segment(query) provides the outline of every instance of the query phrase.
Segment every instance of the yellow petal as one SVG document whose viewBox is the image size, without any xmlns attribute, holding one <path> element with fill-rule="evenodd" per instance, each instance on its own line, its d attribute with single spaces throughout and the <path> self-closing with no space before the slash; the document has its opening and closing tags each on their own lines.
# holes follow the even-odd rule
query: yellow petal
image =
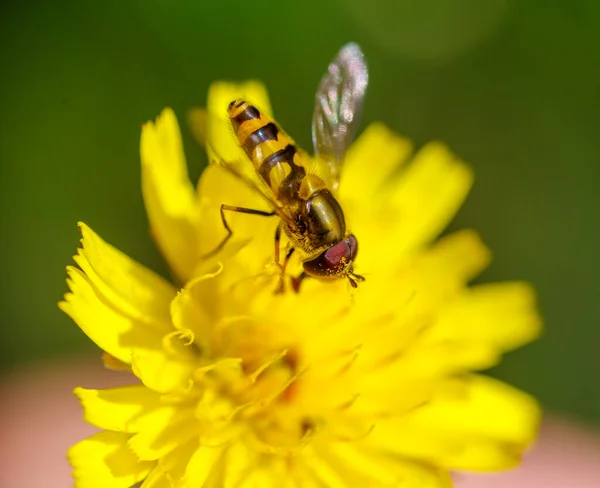
<svg viewBox="0 0 600 488">
<path fill-rule="evenodd" d="M 166 473 L 168 478 L 172 484 L 172 488 L 186 488 L 190 485 L 186 485 L 185 472 L 189 461 L 198 448 L 199 444 L 199 435 L 178 446 L 163 456 L 158 461 L 158 466 L 160 470 Z"/>
<path fill-rule="evenodd" d="M 211 472 L 215 467 L 216 463 L 223 453 L 223 447 L 208 447 L 200 446 L 195 452 L 190 459 L 185 472 L 185 479 L 188 486 L 204 486 L 207 479 Z"/>
<path fill-rule="evenodd" d="M 429 249 L 402 266 L 399 281 L 408 279 L 414 281 L 413 291 L 416 295 L 410 305 L 420 304 L 423 308 L 432 306 L 436 307 L 446 304 L 446 300 L 450 297 L 454 298 L 473 279 L 488 265 L 491 259 L 491 253 L 476 232 L 466 229 L 447 235 L 440 239 Z"/>
<path fill-rule="evenodd" d="M 191 471 L 186 474 L 186 486 L 200 486 L 207 488 L 295 488 L 301 486 L 305 488 L 322 488 L 322 485 L 316 485 L 308 480 L 305 476 L 297 477 L 297 462 L 290 463 L 285 457 L 277 455 L 263 455 L 251 447 L 241 442 L 227 445 L 224 449 L 212 449 L 219 452 L 213 460 L 214 455 L 207 452 L 199 455 L 199 468 L 200 480 L 204 479 L 204 470 L 212 466 L 204 484 L 200 485 L 192 482 Z"/>
<path fill-rule="evenodd" d="M 213 325 L 211 316 L 207 312 L 206 307 L 201 306 L 202 301 L 198 299 L 194 292 L 201 277 L 187 283 L 185 288 L 181 291 L 173 301 L 171 307 L 172 320 L 175 328 L 179 330 L 189 330 L 194 336 L 194 343 L 202 352 L 206 357 L 211 355 L 212 330 Z"/>
<path fill-rule="evenodd" d="M 301 462 L 305 472 L 304 477 L 315 481 L 315 486 L 325 486 L 333 488 L 360 488 L 364 487 L 381 488 L 396 486 L 404 488 L 451 488 L 451 483 L 447 474 L 418 461 L 412 461 L 387 453 L 357 448 L 356 443 L 333 443 L 303 450 L 301 458 Z"/>
<path fill-rule="evenodd" d="M 215 465 L 207 480 L 205 488 L 239 488 L 254 468 L 259 468 L 258 463 L 259 456 L 257 452 L 251 449 L 245 444 L 241 442 L 236 442 L 227 446 L 219 459 L 215 461 Z M 262 487 L 271 485 L 254 485 Z"/>
<path fill-rule="evenodd" d="M 419 354 L 422 362 L 437 363 L 437 367 L 449 372 L 468 369 L 483 369 L 497 364 L 503 353 L 521 346 L 537 337 L 541 330 L 541 321 L 535 305 L 535 296 L 531 287 L 525 283 L 496 283 L 476 286 L 466 291 L 456 300 L 443 309 L 436 324 L 424 333 Z"/>
<path fill-rule="evenodd" d="M 169 312 L 171 300 L 175 297 L 176 291 L 172 285 L 152 271 L 134 261 L 123 253 L 101 239 L 93 230 L 83 223 L 78 223 L 79 228 L 82 234 L 82 247 L 75 258 L 76 262 L 103 296 L 116 309 L 124 314 L 141 321 L 151 326 L 160 326 L 166 332 L 171 328 Z"/>
<path fill-rule="evenodd" d="M 198 424 L 193 417 L 193 408 L 181 406 L 177 407 L 171 406 L 171 408 L 165 408 L 153 411 L 140 420 L 140 431 L 129 439 L 128 444 L 129 448 L 142 460 L 148 461 L 157 460 L 164 456 L 177 447 L 182 445 L 195 436 L 199 435 Z"/>
<path fill-rule="evenodd" d="M 472 343 L 488 344 L 499 349 L 499 353 L 522 346 L 537 337 L 541 331 L 541 320 L 536 308 L 535 292 L 529 284 L 521 282 L 511 282 L 480 285 L 470 288 L 458 300 L 451 304 L 444 310 L 436 327 L 432 329 L 430 339 L 435 340 L 452 339 Z"/>
<path fill-rule="evenodd" d="M 163 338 L 163 344 L 168 345 L 168 351 L 164 348 L 148 349 L 138 349 L 132 353 L 132 370 L 145 386 L 157 392 L 164 393 L 187 393 L 192 385 L 192 374 L 196 367 L 196 359 L 193 352 L 185 350 L 194 346 L 189 342 L 182 342 L 190 339 L 180 339 L 175 333 Z"/>
<path fill-rule="evenodd" d="M 199 224 L 199 210 L 193 185 L 189 182 L 179 127 L 175 115 L 171 109 L 165 109 L 155 123 L 149 122 L 143 126 L 141 139 L 142 187 L 144 200 L 154 238 L 177 278 L 184 282 L 188 279 L 199 257 L 197 229 Z"/>
<path fill-rule="evenodd" d="M 343 472 L 339 472 L 329 461 L 324 458 L 322 452 L 314 453 L 314 450 L 304 450 L 302 458 L 303 464 L 307 472 L 310 473 L 310 477 L 314 478 L 318 482 L 318 486 L 326 486 L 329 488 L 341 488 L 356 487 L 360 485 L 356 484 L 348 484 L 348 481 L 345 477 Z M 364 481 L 359 479 L 357 483 Z"/>
<path fill-rule="evenodd" d="M 69 451 L 68 455 L 69 461 L 73 468 L 73 475 L 76 479 L 75 488 L 129 488 L 144 479 L 153 467 L 155 463 L 138 461 L 136 457 L 127 447 L 128 434 L 116 432 L 100 432 L 74 445 Z"/>
<path fill-rule="evenodd" d="M 389 179 L 393 173 L 401 164 L 407 160 L 412 152 L 412 143 L 408 140 L 397 135 L 382 123 L 373 123 L 365 130 L 350 148 L 346 156 L 341 178 L 339 194 L 347 212 L 358 211 L 365 206 L 365 199 L 376 198 L 380 197 L 380 189 Z"/>
<path fill-rule="evenodd" d="M 172 484 L 167 474 L 160 466 L 156 466 L 150 473 L 141 485 L 140 488 L 173 488 Z"/>
<path fill-rule="evenodd" d="M 216 248 L 227 234 L 221 219 L 220 212 L 220 204 L 225 204 L 266 211 L 271 211 L 270 204 L 254 189 L 217 165 L 209 165 L 202 174 L 198 186 L 198 192 L 203 217 L 201 247 L 202 253 L 208 253 Z M 226 215 L 226 219 L 233 233 L 229 247 L 235 247 L 234 242 L 242 242 L 247 243 L 250 239 L 254 245 L 261 245 L 264 241 L 268 246 L 262 252 L 266 254 L 273 249 L 273 240 L 277 218 L 244 214 L 228 211 Z M 247 163 L 251 171 L 254 171 L 249 160 Z M 256 262 L 256 256 L 251 262 Z M 255 253 L 257 248 L 253 247 Z"/>
<path fill-rule="evenodd" d="M 442 231 L 454 216 L 466 197 L 473 180 L 473 175 L 469 168 L 459 160 L 442 144 L 434 142 L 428 144 L 421 149 L 401 174 L 397 181 L 388 187 L 394 189 L 389 201 L 389 210 L 395 217 L 386 224 L 395 239 L 395 252 L 401 252 L 416 248 L 430 241 Z"/>
<path fill-rule="evenodd" d="M 371 435 L 365 442 L 371 448 L 377 448 L 417 459 L 432 460 L 440 466 L 450 469 L 474 471 L 491 471 L 508 469 L 519 463 L 522 452 L 531 444 L 536 434 L 540 415 L 539 407 L 530 396 L 498 381 L 486 377 L 473 375 L 463 380 L 448 380 L 431 402 L 407 416 L 378 423 Z"/>
<path fill-rule="evenodd" d="M 72 293 L 66 294 L 63 302 L 59 303 L 59 307 L 73 319 L 86 335 L 102 349 L 124 363 L 131 364 L 133 351 L 140 349 L 154 349 L 160 346 L 164 332 L 161 331 L 159 326 L 153 327 L 137 319 L 125 315 L 113 308 L 106 298 L 83 272 L 73 267 L 67 267 L 68 278 L 67 283 Z"/>
<path fill-rule="evenodd" d="M 208 133 L 206 138 L 212 150 L 216 152 L 219 157 L 227 161 L 233 161 L 239 159 L 243 154 L 240 149 L 228 119 L 227 110 L 230 103 L 240 97 L 253 104 L 262 112 L 266 114 L 272 114 L 268 93 L 264 85 L 257 81 L 251 80 L 242 83 L 222 82 L 213 83 L 209 88 L 207 106 L 208 115 L 207 128 Z"/>
<path fill-rule="evenodd" d="M 123 371 L 132 372 L 131 365 L 125 363 L 119 360 L 105 351 L 102 351 L 102 360 L 105 367 L 110 370 L 117 371 Z"/>
<path fill-rule="evenodd" d="M 380 269 L 380 276 L 375 275 L 372 280 L 372 289 L 370 283 L 363 286 L 366 296 L 361 298 L 361 306 L 367 312 L 375 307 L 376 311 L 387 310 L 401 316 L 411 310 L 425 312 L 429 315 L 464 290 L 464 286 L 484 269 L 491 260 L 491 254 L 478 235 L 472 230 L 462 230 L 446 236 L 440 239 L 428 249 L 415 255 L 400 257 L 380 252 L 376 248 L 364 253 L 363 260 L 368 268 Z M 382 303 L 381 296 L 386 296 L 392 287 L 397 300 L 389 300 Z M 398 303 L 403 307 L 398 311 Z"/>
<path fill-rule="evenodd" d="M 165 408 L 161 402 L 160 395 L 142 385 L 127 386 L 102 390 L 96 390 L 81 388 L 75 388 L 74 393 L 78 398 L 84 410 L 84 417 L 87 422 L 101 429 L 134 433 L 139 430 L 140 418 L 160 408 Z"/>
<path fill-rule="evenodd" d="M 273 456 L 260 460 L 240 478 L 236 485 L 231 484 L 226 486 L 238 488 L 295 488 L 299 486 L 290 479 L 285 458 L 277 456 Z M 210 488 L 216 488 L 222 485 L 214 485 Z"/>
</svg>

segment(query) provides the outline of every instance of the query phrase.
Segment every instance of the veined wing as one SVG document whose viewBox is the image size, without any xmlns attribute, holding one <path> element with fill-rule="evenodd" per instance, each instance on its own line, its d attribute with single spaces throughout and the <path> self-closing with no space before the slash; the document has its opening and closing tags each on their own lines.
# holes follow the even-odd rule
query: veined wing
<svg viewBox="0 0 600 488">
<path fill-rule="evenodd" d="M 316 95 L 315 106 L 312 124 L 312 132 L 313 144 L 319 170 L 335 191 L 338 187 L 342 165 L 346 151 L 352 141 L 357 128 L 359 118 L 368 82 L 368 72 L 362 51 L 356 43 L 348 43 L 342 47 L 339 53 L 329 66 L 327 72 L 321 80 Z"/>
</svg>

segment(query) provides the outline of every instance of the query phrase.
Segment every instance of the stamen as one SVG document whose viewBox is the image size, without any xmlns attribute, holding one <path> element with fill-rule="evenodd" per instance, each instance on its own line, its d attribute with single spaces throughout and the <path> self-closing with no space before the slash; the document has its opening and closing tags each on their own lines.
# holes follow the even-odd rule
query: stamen
<svg viewBox="0 0 600 488">
<path fill-rule="evenodd" d="M 197 380 L 201 380 L 205 377 L 208 372 L 224 367 L 230 367 L 230 369 L 236 369 L 237 366 L 241 372 L 242 358 L 224 358 L 214 362 L 198 368 L 194 371 L 193 375 Z"/>
<path fill-rule="evenodd" d="M 186 286 L 186 288 L 190 288 L 203 281 L 214 278 L 221 274 L 224 268 L 224 264 L 220 261 L 215 262 L 217 269 L 212 272 L 206 272 L 200 276 L 192 279 Z"/>
<path fill-rule="evenodd" d="M 191 379 L 189 379 L 186 386 L 181 388 L 177 388 L 171 392 L 161 395 L 160 399 L 162 403 L 169 404 L 178 404 L 193 400 L 195 398 L 190 395 L 195 385 L 194 381 Z"/>
<path fill-rule="evenodd" d="M 372 424 L 365 432 L 354 437 L 346 436 L 339 436 L 338 435 L 337 440 L 341 442 L 357 442 L 362 440 L 369 436 L 373 430 L 376 424 Z"/>
<path fill-rule="evenodd" d="M 165 335 L 162 340 L 162 345 L 164 350 L 169 354 L 176 357 L 181 355 L 182 350 L 176 346 L 181 346 L 188 347 L 194 344 L 194 333 L 189 329 L 182 329 L 180 330 L 176 330 Z M 176 339 L 180 341 L 175 342 Z"/>
<path fill-rule="evenodd" d="M 272 365 L 280 360 L 287 355 L 288 350 L 284 349 L 279 353 L 267 360 L 252 373 L 248 377 L 251 383 L 254 384 L 260 375 L 267 369 Z"/>
<path fill-rule="evenodd" d="M 269 405 L 278 397 L 283 393 L 300 377 L 305 374 L 306 370 L 304 370 L 293 375 L 271 394 L 255 402 L 253 405 L 254 408 L 248 408 L 248 416 L 255 415 L 255 414 Z"/>
<path fill-rule="evenodd" d="M 340 411 L 344 411 L 352 407 L 361 395 L 360 393 L 357 393 L 353 395 L 353 396 L 350 400 L 342 404 L 338 407 L 336 408 Z"/>
<path fill-rule="evenodd" d="M 348 362 L 342 366 L 339 373 L 342 374 L 347 372 L 356 361 L 363 347 L 363 344 L 358 344 L 360 345 L 355 346 L 352 350 L 344 352 L 343 355 L 350 355 Z"/>
<path fill-rule="evenodd" d="M 311 425 L 304 429 L 303 435 L 299 440 L 296 445 L 289 447 L 277 446 L 264 441 L 257 437 L 253 437 L 252 440 L 256 445 L 257 449 L 265 453 L 281 455 L 293 455 L 297 454 L 313 439 L 316 432 L 315 426 L 311 424 Z"/>
</svg>

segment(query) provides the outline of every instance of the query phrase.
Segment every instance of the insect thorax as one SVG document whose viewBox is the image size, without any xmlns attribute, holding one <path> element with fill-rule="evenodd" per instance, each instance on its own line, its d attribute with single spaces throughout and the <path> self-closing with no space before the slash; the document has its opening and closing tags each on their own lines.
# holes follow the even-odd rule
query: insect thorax
<svg viewBox="0 0 600 488">
<path fill-rule="evenodd" d="M 294 227 L 287 226 L 286 232 L 295 245 L 301 248 L 306 254 L 311 255 L 319 253 L 344 239 L 346 231 L 345 220 L 341 207 L 329 190 L 321 189 L 309 196 L 298 210 Z"/>
</svg>

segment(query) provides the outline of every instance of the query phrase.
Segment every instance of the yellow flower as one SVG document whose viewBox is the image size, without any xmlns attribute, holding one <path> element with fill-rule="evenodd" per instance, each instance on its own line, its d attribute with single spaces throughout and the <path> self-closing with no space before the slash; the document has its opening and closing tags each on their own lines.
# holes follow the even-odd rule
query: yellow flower
<svg viewBox="0 0 600 488">
<path fill-rule="evenodd" d="M 87 421 L 102 430 L 72 447 L 69 456 L 78 488 L 126 488 L 141 482 L 142 488 L 259 487 L 383 487 L 422 488 L 451 486 L 451 470 L 492 471 L 514 467 L 535 436 L 540 411 L 532 397 L 500 382 L 472 372 L 496 365 L 502 354 L 534 339 L 541 328 L 531 287 L 521 282 L 466 286 L 489 263 L 489 253 L 474 231 L 463 231 L 435 240 L 463 201 L 473 179 L 470 170 L 439 143 L 428 144 L 411 157 L 412 145 L 379 123 L 369 126 L 349 151 L 338 196 L 360 244 L 356 270 L 367 278 L 353 291 L 346 280 L 325 283 L 312 278 L 304 282 L 300 293 L 273 294 L 278 274 L 273 262 L 273 238 L 277 219 L 246 215 L 230 215 L 234 237 L 218 255 L 203 259 L 225 236 L 218 209 L 222 203 L 269 210 L 255 192 L 216 165 L 207 167 L 195 191 L 187 176 L 179 127 L 173 111 L 166 109 L 156 121 L 143 126 L 141 145 L 143 192 L 154 238 L 164 254 L 181 289 L 125 256 L 81 223 L 82 245 L 74 259 L 80 268 L 71 267 L 63 309 L 105 353 L 106 366 L 132 370 L 140 384 L 103 390 L 76 388 Z M 222 157 L 241 157 L 232 132 L 217 122 L 231 100 L 244 96 L 269 114 L 270 106 L 263 86 L 252 81 L 241 85 L 218 83 L 209 90 L 208 115 L 194 126 Z M 301 262 L 294 261 L 289 270 L 297 273 Z"/>
</svg>

